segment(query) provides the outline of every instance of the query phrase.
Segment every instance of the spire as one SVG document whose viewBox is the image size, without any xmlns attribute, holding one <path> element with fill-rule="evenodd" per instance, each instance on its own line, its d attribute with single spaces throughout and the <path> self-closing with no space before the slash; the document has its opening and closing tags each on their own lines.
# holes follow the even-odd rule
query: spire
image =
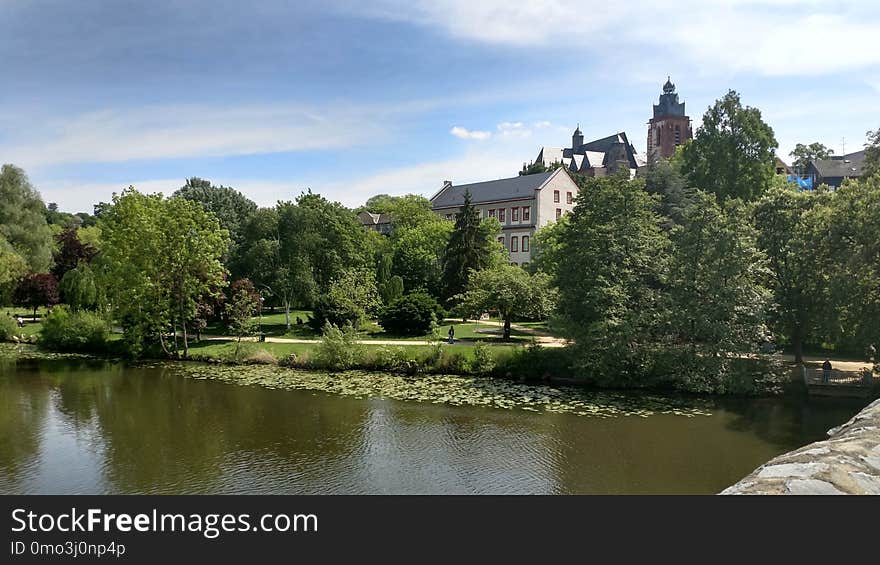
<svg viewBox="0 0 880 565">
<path fill-rule="evenodd" d="M 666 94 L 670 94 L 674 92 L 675 90 L 675 85 L 671 82 L 671 78 L 669 75 L 666 82 L 663 86 L 663 92 Z"/>
<path fill-rule="evenodd" d="M 582 133 L 580 129 L 579 128 L 579 124 L 578 122 L 575 132 L 574 130 L 574 135 L 581 135 Z"/>
</svg>

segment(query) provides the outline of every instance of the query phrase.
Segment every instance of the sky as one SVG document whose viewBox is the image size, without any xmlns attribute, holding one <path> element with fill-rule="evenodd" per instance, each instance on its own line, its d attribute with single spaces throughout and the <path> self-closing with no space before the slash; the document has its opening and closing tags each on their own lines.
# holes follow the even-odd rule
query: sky
<svg viewBox="0 0 880 565">
<path fill-rule="evenodd" d="M 513 2 L 506 0 L 250 1 L 0 0 L 0 162 L 22 166 L 46 202 L 56 202 L 62 210 L 92 212 L 92 206 L 131 185 L 142 191 L 170 194 L 193 175 L 238 189 L 262 206 L 293 199 L 307 188 L 352 207 L 379 193 L 433 195 L 447 179 L 457 184 L 512 176 L 544 146 L 568 147 L 577 124 L 588 140 L 624 131 L 639 153 L 645 153 L 647 121 L 669 75 L 697 128 L 706 108 L 732 88 L 773 127 L 784 160 L 796 143 L 822 142 L 837 153 L 861 150 L 867 130 L 880 127 L 880 1 L 774 0 L 557 1 Z"/>
</svg>

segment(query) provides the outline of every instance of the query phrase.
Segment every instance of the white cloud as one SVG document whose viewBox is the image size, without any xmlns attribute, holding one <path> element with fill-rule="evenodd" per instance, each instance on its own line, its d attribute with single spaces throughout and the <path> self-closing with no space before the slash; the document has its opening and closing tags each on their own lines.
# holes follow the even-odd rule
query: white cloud
<svg viewBox="0 0 880 565">
<path fill-rule="evenodd" d="M 580 54 L 598 52 L 621 58 L 629 50 L 642 60 L 646 51 L 653 63 L 687 59 L 706 72 L 720 73 L 745 71 L 774 76 L 815 75 L 880 66 L 880 51 L 875 44 L 880 32 L 880 13 L 875 0 L 683 0 L 671 4 L 668 0 L 648 0 L 620 3 L 592 0 L 574 4 L 560 0 L 513 2 L 506 0 L 385 0 L 377 3 L 346 4 L 346 9 L 366 16 L 403 21 L 437 29 L 454 37 L 476 42 L 516 47 L 563 48 L 575 65 Z"/>
<path fill-rule="evenodd" d="M 532 136 L 532 131 L 523 124 L 523 122 L 512 122 L 506 121 L 498 124 L 497 128 L 501 136 L 525 138 Z"/>
<path fill-rule="evenodd" d="M 463 127 L 455 126 L 450 129 L 450 134 L 460 139 L 484 140 L 490 138 L 492 132 L 476 130 L 469 130 Z"/>
</svg>

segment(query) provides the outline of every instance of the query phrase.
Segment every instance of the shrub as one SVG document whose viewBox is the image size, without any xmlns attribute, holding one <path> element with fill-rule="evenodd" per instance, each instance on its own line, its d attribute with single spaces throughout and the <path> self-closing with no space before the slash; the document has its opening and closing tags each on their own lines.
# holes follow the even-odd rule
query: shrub
<svg viewBox="0 0 880 565">
<path fill-rule="evenodd" d="M 442 309 L 435 299 L 425 292 L 415 292 L 401 297 L 394 300 L 380 312 L 379 322 L 387 332 L 399 335 L 422 335 L 430 333 L 443 314 Z"/>
<path fill-rule="evenodd" d="M 72 312 L 65 306 L 56 306 L 46 317 L 40 331 L 40 343 L 49 348 L 64 351 L 88 351 L 97 352 L 106 350 L 108 331 L 106 322 L 95 313 L 87 311 L 80 311 Z"/>
<path fill-rule="evenodd" d="M 328 322 L 325 326 L 322 339 L 315 348 L 316 363 L 321 367 L 333 370 L 344 370 L 353 367 L 359 363 L 363 357 L 362 348 L 357 342 L 359 335 L 356 329 L 350 325 L 346 325 L 342 329 Z"/>
<path fill-rule="evenodd" d="M 18 334 L 18 325 L 15 319 L 7 315 L 0 316 L 0 341 L 10 340 L 13 336 Z"/>
<path fill-rule="evenodd" d="M 495 367 L 495 360 L 490 347 L 479 342 L 473 349 L 473 359 L 471 360 L 470 367 L 471 372 L 478 374 L 483 374 L 490 373 Z"/>
<path fill-rule="evenodd" d="M 246 363 L 271 365 L 278 364 L 278 359 L 270 352 L 261 348 L 246 356 L 244 360 Z"/>
</svg>

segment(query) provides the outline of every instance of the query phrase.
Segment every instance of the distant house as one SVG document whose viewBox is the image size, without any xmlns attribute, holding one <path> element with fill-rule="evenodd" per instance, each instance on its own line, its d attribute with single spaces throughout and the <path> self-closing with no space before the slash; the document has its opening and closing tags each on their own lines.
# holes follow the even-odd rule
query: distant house
<svg viewBox="0 0 880 565">
<path fill-rule="evenodd" d="M 572 136 L 572 146 L 568 148 L 546 147 L 541 148 L 535 162 L 549 166 L 555 163 L 562 163 L 569 171 L 592 177 L 602 177 L 620 170 L 628 170 L 630 178 L 634 178 L 638 169 L 646 165 L 645 159 L 639 156 L 623 131 L 600 139 L 585 143 L 583 135 L 578 125 Z"/>
<path fill-rule="evenodd" d="M 364 211 L 357 215 L 358 219 L 364 228 L 386 235 L 392 231 L 392 225 L 390 216 L 387 214 L 377 214 Z"/>
<path fill-rule="evenodd" d="M 814 160 L 809 163 L 804 176 L 811 178 L 814 187 L 824 184 L 835 188 L 839 187 L 845 178 L 857 178 L 861 176 L 865 158 L 865 150 L 840 156 L 832 156 L 827 159 Z"/>
<path fill-rule="evenodd" d="M 502 231 L 497 240 L 508 250 L 511 264 L 527 266 L 532 256 L 532 240 L 536 230 L 556 220 L 573 209 L 578 187 L 564 169 L 558 168 L 553 171 L 476 183 L 455 185 L 447 180 L 441 189 L 431 198 L 432 211 L 449 220 L 453 220 L 463 204 L 465 192 L 469 192 L 473 203 L 483 218 L 494 217 L 501 223 Z"/>
</svg>

